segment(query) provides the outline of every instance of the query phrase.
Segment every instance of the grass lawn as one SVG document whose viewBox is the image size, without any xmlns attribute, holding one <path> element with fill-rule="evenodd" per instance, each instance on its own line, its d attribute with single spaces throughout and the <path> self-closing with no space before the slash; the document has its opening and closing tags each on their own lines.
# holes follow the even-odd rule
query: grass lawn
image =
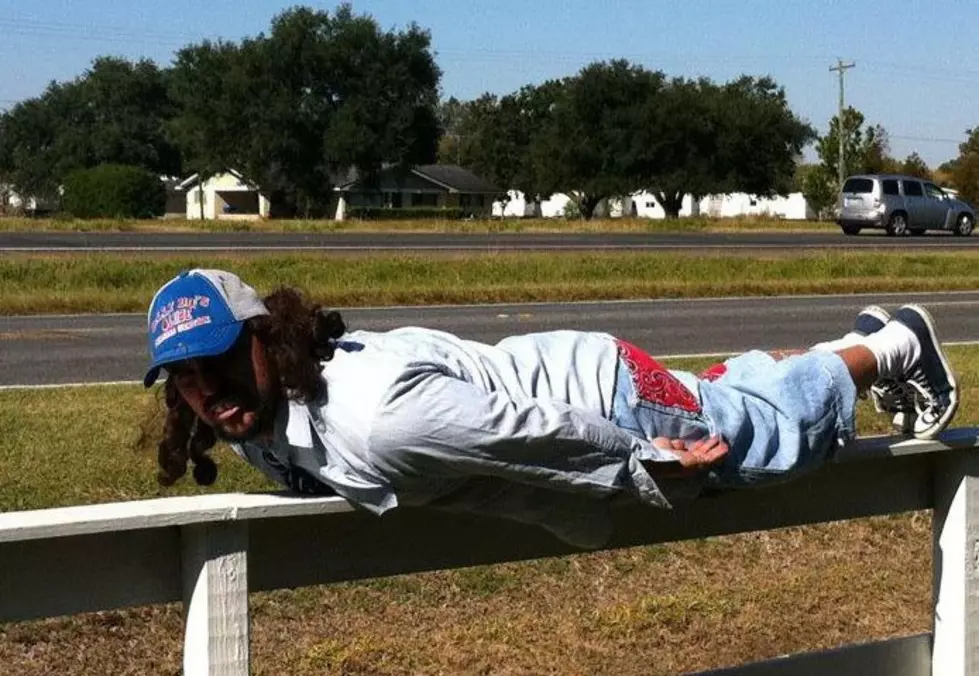
<svg viewBox="0 0 979 676">
<path fill-rule="evenodd" d="M 913 513 L 535 561 L 413 575 L 252 595 L 253 674 L 292 674 L 672 674 L 721 666 L 787 653 L 928 630 L 931 622 L 931 521 L 928 513 Z M 0 392 L 0 511 L 163 495 L 153 482 L 153 453 L 133 450 L 141 425 L 156 408 L 154 396 L 133 385 Z M 0 626 L 0 665 L 5 676 L 52 674 L 179 674 L 182 643 L 180 606 L 168 605 Z M 949 353 L 960 376 L 962 406 L 954 425 L 974 425 L 979 418 L 979 349 L 956 346 Z M 266 483 L 226 451 L 218 453 L 221 472 L 216 491 L 263 489 Z M 861 434 L 884 433 L 888 424 L 862 402 L 857 421 Z M 706 365 L 704 360 L 672 361 L 669 366 L 696 370 Z M 199 491 L 185 483 L 178 492 Z"/>
<path fill-rule="evenodd" d="M 979 252 L 938 253 L 811 251 L 796 254 L 652 253 L 609 252 L 556 254 L 531 252 L 427 255 L 423 254 L 332 254 L 159 256 L 126 254 L 72 255 L 9 255 L 0 260 L 0 314 L 99 312 L 143 312 L 157 287 L 181 270 L 199 266 L 232 269 L 263 293 L 283 284 L 297 286 L 327 306 L 408 305 L 750 295 L 969 290 L 979 288 Z"/>
<path fill-rule="evenodd" d="M 797 221 L 760 217 L 741 217 L 737 218 L 687 218 L 672 220 L 634 219 L 596 219 L 589 221 L 557 219 L 483 219 L 470 221 L 460 220 L 385 220 L 375 221 L 349 220 L 342 222 L 330 220 L 226 220 L 206 221 L 177 219 L 157 220 L 96 219 L 88 220 L 52 218 L 48 219 L 0 218 L 0 232 L 165 232 L 182 233 L 205 232 L 403 232 L 512 233 L 657 232 L 784 232 L 789 231 L 839 233 L 839 227 L 832 222 Z"/>
</svg>

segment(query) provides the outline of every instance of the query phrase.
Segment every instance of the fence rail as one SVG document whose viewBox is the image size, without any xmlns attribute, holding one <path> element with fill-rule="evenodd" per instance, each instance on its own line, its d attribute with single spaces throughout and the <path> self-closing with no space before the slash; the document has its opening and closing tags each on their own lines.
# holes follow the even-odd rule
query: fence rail
<svg viewBox="0 0 979 676">
<path fill-rule="evenodd" d="M 355 509 L 341 498 L 306 498 L 275 494 L 220 494 L 50 509 L 0 514 L 0 621 L 15 621 L 181 600 L 186 608 L 184 671 L 186 675 L 240 676 L 249 673 L 248 596 L 250 592 L 574 553 L 574 549 L 529 527 L 494 519 L 403 509 L 378 518 Z M 979 676 L 979 429 L 955 429 L 933 443 L 884 437 L 861 439 L 838 455 L 836 462 L 790 484 L 708 497 L 670 512 L 632 505 L 615 507 L 616 531 L 608 549 L 924 509 L 934 509 L 935 621 L 931 634 L 794 656 L 714 673 L 751 676 L 775 674 L 885 674 L 897 676 Z"/>
</svg>

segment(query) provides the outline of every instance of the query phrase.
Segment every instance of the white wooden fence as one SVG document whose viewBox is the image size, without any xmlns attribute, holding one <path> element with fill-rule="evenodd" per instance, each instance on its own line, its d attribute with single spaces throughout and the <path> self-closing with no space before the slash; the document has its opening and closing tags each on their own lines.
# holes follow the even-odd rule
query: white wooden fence
<svg viewBox="0 0 979 676">
<path fill-rule="evenodd" d="M 414 510 L 397 510 L 382 519 L 362 513 L 338 498 L 304 498 L 262 494 L 229 494 L 152 500 L 0 514 L 0 621 L 13 621 L 181 600 L 186 606 L 184 674 L 238 676 L 249 673 L 248 592 L 565 554 L 573 551 L 540 531 L 507 522 Z M 933 443 L 881 437 L 861 440 L 839 455 L 836 462 L 797 481 L 780 486 L 708 497 L 671 513 L 638 506 L 616 508 L 617 531 L 610 548 L 662 542 L 923 509 L 934 509 L 934 626 L 929 634 L 798 655 L 714 673 L 746 676 L 795 675 L 979 676 L 979 429 L 957 429 Z"/>
</svg>

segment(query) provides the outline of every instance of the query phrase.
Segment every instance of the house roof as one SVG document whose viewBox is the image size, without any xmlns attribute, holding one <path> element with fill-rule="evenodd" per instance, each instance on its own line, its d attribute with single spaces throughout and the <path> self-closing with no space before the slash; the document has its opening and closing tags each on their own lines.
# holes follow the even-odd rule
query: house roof
<svg viewBox="0 0 979 676">
<path fill-rule="evenodd" d="M 453 192 L 468 193 L 477 193 L 496 194 L 502 191 L 467 169 L 456 165 L 440 164 L 416 166 L 414 172 L 444 186 Z"/>
<path fill-rule="evenodd" d="M 415 188 L 431 185 L 450 193 L 487 194 L 498 194 L 502 192 L 490 183 L 467 169 L 456 165 L 433 164 L 413 167 L 406 175 L 410 179 L 414 179 Z M 362 179 L 357 171 L 353 170 L 335 178 L 336 191 L 354 191 L 361 185 Z M 405 174 L 398 174 L 401 170 L 393 165 L 383 168 L 380 185 L 384 189 L 395 189 L 395 184 L 387 188 L 385 179 L 394 180 L 394 176 L 400 176 L 396 181 L 398 187 L 411 189 L 411 180 L 405 185 Z"/>
<path fill-rule="evenodd" d="M 177 187 L 178 189 L 183 190 L 195 186 L 199 183 L 199 174 L 196 173 L 179 183 Z M 214 175 L 226 173 L 233 175 L 243 183 L 255 187 L 253 183 L 246 178 L 238 171 L 234 169 L 229 169 Z"/>
</svg>

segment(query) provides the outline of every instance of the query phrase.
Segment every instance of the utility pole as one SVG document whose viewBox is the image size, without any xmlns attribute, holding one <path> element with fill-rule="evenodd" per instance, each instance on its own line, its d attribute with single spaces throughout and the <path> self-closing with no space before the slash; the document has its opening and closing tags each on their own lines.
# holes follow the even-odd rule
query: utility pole
<svg viewBox="0 0 979 676">
<path fill-rule="evenodd" d="M 843 60 L 838 58 L 837 65 L 829 68 L 830 71 L 838 71 L 839 75 L 839 102 L 838 125 L 839 148 L 838 165 L 838 174 L 839 188 L 842 188 L 845 178 L 845 140 L 843 123 L 844 109 L 844 75 L 846 70 L 854 68 L 856 64 L 854 62 L 844 63 Z"/>
</svg>

